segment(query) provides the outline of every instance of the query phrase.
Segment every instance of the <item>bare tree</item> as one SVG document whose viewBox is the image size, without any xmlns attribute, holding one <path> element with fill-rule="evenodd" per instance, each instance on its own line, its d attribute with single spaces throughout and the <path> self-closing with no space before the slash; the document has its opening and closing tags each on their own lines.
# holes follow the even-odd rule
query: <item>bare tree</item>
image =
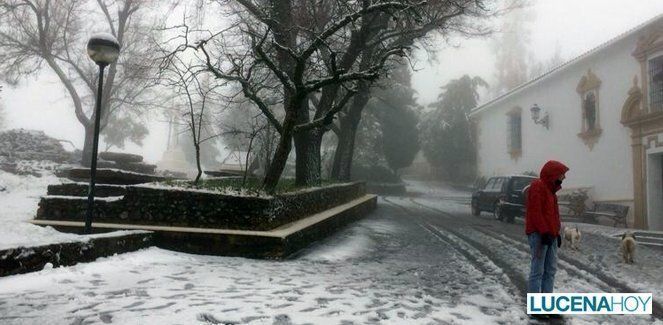
<svg viewBox="0 0 663 325">
<path fill-rule="evenodd" d="M 486 35 L 489 31 L 478 19 L 487 17 L 491 15 L 485 4 L 492 1 L 430 1 L 418 7 L 414 14 L 403 17 L 395 17 L 385 14 L 379 15 L 375 14 L 372 20 L 362 20 L 361 28 L 353 30 L 354 35 L 350 39 L 357 42 L 348 46 L 348 50 L 344 52 L 344 62 L 362 67 L 371 65 L 382 60 L 382 48 L 402 48 L 405 53 L 409 53 L 415 44 L 430 50 L 434 35 L 445 37 L 452 33 L 459 33 L 467 35 Z M 369 91 L 375 80 L 362 80 L 358 82 L 357 93 L 348 104 L 343 107 L 337 124 L 322 131 L 332 130 L 338 135 L 338 141 L 331 173 L 332 178 L 340 180 L 349 180 L 355 146 L 356 132 L 361 119 L 363 110 L 370 98 Z M 327 87 L 323 92 L 316 111 L 316 117 L 329 111 L 329 99 L 338 98 L 337 88 Z M 384 66 L 384 75 L 388 75 L 392 69 L 400 64 L 398 60 L 390 60 L 388 65 Z"/>
<path fill-rule="evenodd" d="M 319 150 L 311 150 L 306 143 L 309 137 L 294 134 L 331 124 L 334 117 L 355 93 L 354 86 L 357 82 L 377 79 L 388 60 L 395 55 L 403 56 L 406 45 L 394 43 L 387 47 L 381 37 L 372 48 L 375 60 L 367 61 L 365 65 L 349 64 L 345 67 L 339 64 L 338 60 L 351 43 L 345 42 L 357 24 L 366 20 L 371 20 L 374 14 L 380 13 L 383 21 L 414 18 L 420 15 L 419 10 L 424 10 L 427 2 L 405 1 L 364 1 L 340 3 L 333 1 L 318 2 L 329 11 L 321 14 L 321 18 L 326 20 L 325 24 L 300 25 L 305 3 L 310 8 L 308 1 L 278 0 L 262 1 L 237 0 L 238 14 L 241 19 L 225 30 L 193 43 L 189 42 L 189 27 L 182 25 L 185 42 L 175 51 L 196 50 L 208 70 L 218 78 L 237 83 L 242 87 L 243 95 L 252 100 L 279 133 L 279 143 L 264 180 L 266 191 L 272 191 L 278 182 L 291 149 L 293 136 L 297 147 L 297 184 L 304 185 L 320 179 Z M 309 114 L 311 97 L 326 87 L 336 85 L 343 91 L 344 96 L 331 98 L 329 109 L 319 114 L 319 118 L 311 119 Z M 269 80 L 276 80 L 282 97 L 283 119 L 278 120 L 266 98 L 275 91 Z M 312 155 L 317 158 L 316 166 L 311 168 L 309 160 Z M 237 46 L 243 42 L 247 46 Z M 315 173 L 305 173 L 313 169 Z"/>
<path fill-rule="evenodd" d="M 97 70 L 93 62 L 87 58 L 84 50 L 88 31 L 96 28 L 85 22 L 104 23 L 104 30 L 114 35 L 122 46 L 120 58 L 116 64 L 110 65 L 106 78 L 102 100 L 104 109 L 101 118 L 101 131 L 113 122 L 121 123 L 130 117 L 133 121 L 140 112 L 139 108 L 147 105 L 143 98 L 149 88 L 152 63 L 155 51 L 150 46 L 154 26 L 158 20 L 139 13 L 140 9 L 147 6 L 147 2 L 140 0 L 122 0 L 118 1 L 102 0 L 0 0 L 0 69 L 4 79 L 11 83 L 15 83 L 22 78 L 39 72 L 45 64 L 55 73 L 71 98 L 75 115 L 86 131 L 83 152 L 83 164 L 88 165 L 90 160 L 94 125 L 93 106 L 96 89 Z M 126 128 L 140 123 L 115 126 Z"/>
<path fill-rule="evenodd" d="M 225 99 L 229 106 L 225 114 L 218 123 L 223 136 L 223 142 L 234 150 L 246 153 L 246 163 L 245 174 L 264 176 L 265 171 L 269 168 L 275 149 L 278 143 L 278 132 L 252 100 L 237 95 L 243 93 L 242 87 L 235 84 Z M 283 118 L 283 112 L 274 107 L 281 107 L 281 103 L 278 98 L 276 91 L 271 98 L 267 93 L 264 99 L 272 109 L 275 119 L 279 120 Z M 275 82 L 267 80 L 265 86 Z"/>
<path fill-rule="evenodd" d="M 197 175 L 193 183 L 198 184 L 202 174 L 201 158 L 201 145 L 206 142 L 212 140 L 219 135 L 210 130 L 213 126 L 209 117 L 217 114 L 209 111 L 221 107 L 217 98 L 218 89 L 223 85 L 218 83 L 207 75 L 201 75 L 201 71 L 195 70 L 195 66 L 177 55 L 169 56 L 169 63 L 162 66 L 162 70 L 159 76 L 160 83 L 172 91 L 174 96 L 170 99 L 177 104 L 182 103 L 182 107 L 175 108 L 179 111 L 175 115 L 180 117 L 179 122 L 185 126 L 184 131 L 190 133 L 195 152 L 195 158 L 197 169 Z"/>
</svg>

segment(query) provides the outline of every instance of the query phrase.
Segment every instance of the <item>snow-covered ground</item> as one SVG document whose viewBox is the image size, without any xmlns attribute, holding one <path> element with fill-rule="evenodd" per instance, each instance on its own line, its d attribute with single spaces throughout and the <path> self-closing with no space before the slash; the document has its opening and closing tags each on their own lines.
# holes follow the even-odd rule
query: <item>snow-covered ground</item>
<svg viewBox="0 0 663 325">
<path fill-rule="evenodd" d="M 6 188 L 0 192 L 0 243 L 0 249 L 14 248 L 21 246 L 35 246 L 67 241 L 85 240 L 83 236 L 61 233 L 50 227 L 39 227 L 25 222 L 33 219 L 36 213 L 40 197 L 46 195 L 47 185 L 60 183 L 59 179 L 50 171 L 43 171 L 40 178 L 32 175 L 20 176 L 0 170 L 0 188 Z"/>
<path fill-rule="evenodd" d="M 578 223 L 563 223 L 564 227 L 578 227 L 582 234 L 580 249 L 576 251 L 568 249 L 561 250 L 561 255 L 615 279 L 640 292 L 652 292 L 656 300 L 663 300 L 663 249 L 641 245 L 637 249 L 635 264 L 631 265 L 623 263 L 619 252 L 620 240 L 616 235 L 624 234 L 625 229 L 601 225 Z M 424 193 L 415 198 L 414 202 L 426 205 L 449 213 L 469 215 L 470 211 L 469 204 L 471 193 L 466 191 L 459 190 L 440 184 L 409 181 L 409 187 L 412 191 Z M 562 288 L 567 292 L 582 292 L 571 283 L 569 287 Z M 501 226 L 508 227 L 508 225 L 496 223 Z M 517 225 L 518 229 L 523 225 Z"/>
<path fill-rule="evenodd" d="M 303 252 L 295 259 L 284 261 L 267 261 L 239 258 L 193 255 L 152 248 L 64 268 L 46 269 L 39 272 L 0 278 L 0 324 L 272 324 L 515 324 L 528 322 L 519 288 L 528 271 L 528 251 L 521 226 L 492 221 L 488 215 L 478 218 L 469 215 L 469 192 L 424 182 L 409 182 L 410 197 L 381 197 L 377 210 L 368 217 Z M 663 294 L 663 251 L 640 246 L 635 265 L 623 265 L 617 254 L 618 239 L 610 237 L 615 232 L 605 227 L 579 224 L 583 237 L 580 252 L 562 249 L 555 289 L 564 292 L 592 292 L 613 290 L 615 284 L 622 284 L 641 292 L 653 292 L 655 300 L 660 301 Z M 45 194 L 46 184 L 59 182 L 54 176 L 31 178 L 0 174 L 0 178 L 13 192 L 0 192 L 0 204 L 14 207 L 14 213 L 2 212 L 2 222 L 11 223 L 11 230 L 0 230 L 0 245 L 11 246 L 67 240 L 81 240 L 80 236 L 68 235 L 23 223 L 34 215 L 39 196 Z M 569 324 L 650 324 L 648 317 L 601 316 L 574 316 L 567 319 Z"/>
<path fill-rule="evenodd" d="M 652 293 L 656 301 L 663 301 L 663 251 L 660 247 L 638 246 L 636 256 L 636 263 L 631 265 L 623 263 L 619 252 L 620 240 L 617 236 L 625 232 L 625 229 L 600 225 L 577 223 L 563 223 L 563 227 L 577 227 L 582 233 L 580 249 L 576 251 L 564 246 L 560 251 L 560 268 L 557 275 L 556 290 L 562 292 L 594 292 L 617 291 L 627 288 L 635 292 Z M 468 220 L 491 220 L 488 228 L 484 222 L 481 232 L 466 226 L 461 232 L 489 249 L 493 258 L 501 260 L 514 267 L 522 275 L 527 275 L 529 266 L 521 261 L 529 259 L 529 248 L 525 241 L 524 228 L 521 221 L 514 225 L 497 222 L 486 212 L 479 218 L 471 216 L 469 204 L 471 193 L 442 185 L 420 182 L 409 182 L 408 190 L 418 194 L 411 198 L 388 198 L 392 201 L 410 208 L 427 207 L 450 215 L 454 218 L 468 218 Z"/>
<path fill-rule="evenodd" d="M 407 235 L 408 221 L 400 215 L 374 215 L 347 229 L 333 238 L 304 252 L 298 259 L 280 262 L 192 255 L 153 248 L 65 268 L 47 269 L 36 273 L 0 278 L 0 324 L 62 324 L 103 323 L 130 324 L 305 324 L 348 324 L 357 323 L 406 324 L 455 323 L 487 324 L 525 319 L 523 311 L 496 278 L 480 273 L 452 250 L 443 250 L 430 256 L 429 248 L 434 238 Z"/>
<path fill-rule="evenodd" d="M 437 208 L 449 213 L 467 214 L 469 211 L 469 207 L 471 199 L 471 192 L 450 186 L 437 182 L 430 182 L 409 180 L 406 181 L 408 194 L 410 194 L 406 197 L 397 197 L 393 199 L 420 202 L 429 206 Z"/>
</svg>

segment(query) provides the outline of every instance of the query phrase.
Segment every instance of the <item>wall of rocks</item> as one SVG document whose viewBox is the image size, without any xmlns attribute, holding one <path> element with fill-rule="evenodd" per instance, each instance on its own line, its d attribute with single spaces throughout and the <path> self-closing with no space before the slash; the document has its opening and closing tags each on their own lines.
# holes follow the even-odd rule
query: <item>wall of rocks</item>
<svg viewBox="0 0 663 325">
<path fill-rule="evenodd" d="M 121 253 L 129 252 L 153 246 L 153 234 L 148 232 L 135 232 L 129 234 L 123 233 L 115 235 L 95 237 L 83 242 L 69 242 L 33 247 L 22 247 L 0 250 L 0 277 L 42 270 L 48 262 L 53 267 L 73 265 L 82 262 L 90 262 L 99 258 Z"/>
<path fill-rule="evenodd" d="M 61 184 L 56 184 L 48 185 L 47 190 L 47 195 L 68 196 L 87 197 L 89 190 L 89 184 L 85 183 L 65 183 Z M 122 185 L 95 184 L 95 197 L 101 197 L 124 196 L 126 193 L 126 186 Z"/>
<path fill-rule="evenodd" d="M 60 142 L 56 139 L 47 136 L 43 131 L 39 131 L 19 129 L 0 132 L 0 157 L 9 161 L 22 160 L 36 160 L 38 161 L 47 160 L 60 163 L 67 162 L 72 160 L 72 153 L 65 150 Z"/>
<path fill-rule="evenodd" d="M 168 178 L 154 175 L 150 175 L 121 170 L 100 168 L 96 170 L 96 184 L 103 184 L 128 185 L 147 183 L 150 182 L 166 181 L 171 178 Z M 90 176 L 90 168 L 69 168 L 56 171 L 56 176 L 68 179 L 77 182 L 89 182 Z"/>
<path fill-rule="evenodd" d="M 139 155 L 133 154 L 113 152 L 100 152 L 98 156 L 99 159 L 98 164 L 98 168 L 112 168 L 144 174 L 154 174 L 157 166 L 152 164 L 147 164 L 143 162 L 143 157 Z"/>
<path fill-rule="evenodd" d="M 363 183 L 347 183 L 290 193 L 267 198 L 234 196 L 222 194 L 140 186 L 127 186 L 125 196 L 117 200 L 96 199 L 94 217 L 95 222 L 191 227 L 217 228 L 247 230 L 269 230 L 304 217 L 350 201 L 365 195 L 366 191 Z M 36 218 L 46 220 L 84 221 L 87 201 L 83 199 L 46 196 L 40 201 Z"/>
</svg>

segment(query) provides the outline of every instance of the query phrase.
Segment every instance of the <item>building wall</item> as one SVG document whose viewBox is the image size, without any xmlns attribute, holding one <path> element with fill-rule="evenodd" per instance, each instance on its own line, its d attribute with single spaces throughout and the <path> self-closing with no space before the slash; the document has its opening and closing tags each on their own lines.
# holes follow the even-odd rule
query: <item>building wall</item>
<svg viewBox="0 0 663 325">
<path fill-rule="evenodd" d="M 633 200 L 633 172 L 630 130 L 620 123 L 622 107 L 635 77 L 640 75 L 640 64 L 631 54 L 635 48 L 637 35 L 631 35 L 540 80 L 473 115 L 478 126 L 479 158 L 478 172 L 484 176 L 518 173 L 526 171 L 538 171 L 545 161 L 553 159 L 562 161 L 570 167 L 564 187 L 591 187 L 593 200 L 629 203 Z M 578 135 L 581 131 L 583 122 L 580 96 L 576 90 L 579 82 L 589 69 L 602 81 L 598 90 L 599 124 L 603 132 L 591 150 Z M 514 160 L 507 149 L 508 125 L 508 112 L 515 107 L 522 107 L 522 155 Z M 550 116 L 550 129 L 534 124 L 531 117 L 530 108 L 535 103 L 542 108 L 542 116 L 546 111 Z"/>
</svg>

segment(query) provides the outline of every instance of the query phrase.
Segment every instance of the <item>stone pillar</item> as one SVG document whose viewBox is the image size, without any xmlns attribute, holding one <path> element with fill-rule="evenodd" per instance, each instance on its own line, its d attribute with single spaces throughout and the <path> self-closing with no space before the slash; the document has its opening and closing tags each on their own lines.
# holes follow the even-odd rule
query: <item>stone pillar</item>
<svg viewBox="0 0 663 325">
<path fill-rule="evenodd" d="M 633 175 L 634 201 L 634 228 L 643 229 L 647 229 L 647 194 L 646 187 L 645 150 L 642 141 L 642 137 L 638 129 L 633 129 L 632 142 Z"/>
</svg>

